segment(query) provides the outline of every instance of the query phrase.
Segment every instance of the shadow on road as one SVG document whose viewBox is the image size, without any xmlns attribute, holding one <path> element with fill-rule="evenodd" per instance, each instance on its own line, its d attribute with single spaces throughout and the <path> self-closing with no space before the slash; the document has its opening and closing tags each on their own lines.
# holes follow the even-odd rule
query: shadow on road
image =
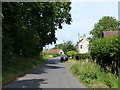
<svg viewBox="0 0 120 90">
<path fill-rule="evenodd" d="M 10 87 L 11 88 L 40 88 L 41 84 L 48 84 L 48 81 L 47 83 L 45 79 L 32 79 L 30 80 L 23 80 L 14 82 Z"/>
<path fill-rule="evenodd" d="M 57 69 L 66 68 L 59 65 L 60 61 L 59 59 L 53 59 L 55 60 L 51 59 L 47 61 L 46 64 L 43 65 L 39 67 L 34 69 L 30 72 L 28 73 L 31 74 L 40 74 L 47 73 L 46 69 L 47 70 L 52 69 Z"/>
<path fill-rule="evenodd" d="M 56 66 L 46 65 L 44 65 L 48 68 L 46 69 L 55 69 L 66 68 L 64 67 Z"/>
<path fill-rule="evenodd" d="M 59 64 L 60 62 L 60 58 L 59 57 L 57 58 L 50 59 L 45 63 L 48 64 Z"/>
<path fill-rule="evenodd" d="M 63 68 L 60 64 L 59 66 L 60 60 L 58 59 L 51 59 L 49 60 L 43 65 L 32 70 L 32 71 L 25 75 L 21 77 L 19 77 L 19 79 L 11 83 L 7 86 L 4 88 L 40 88 L 41 84 L 48 84 L 47 80 L 49 79 L 47 77 L 45 78 L 40 77 L 40 75 L 43 75 L 48 74 L 48 70 L 54 69 L 52 70 L 57 69 L 65 68 L 64 66 Z"/>
</svg>

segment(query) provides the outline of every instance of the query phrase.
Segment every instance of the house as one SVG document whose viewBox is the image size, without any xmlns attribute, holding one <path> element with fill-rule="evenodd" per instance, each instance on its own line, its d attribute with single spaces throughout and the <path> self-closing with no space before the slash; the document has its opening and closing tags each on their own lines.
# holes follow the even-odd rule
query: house
<svg viewBox="0 0 120 90">
<path fill-rule="evenodd" d="M 89 49 L 89 41 L 87 39 L 85 33 L 82 37 L 81 35 L 76 45 L 78 52 L 79 53 L 88 53 Z"/>
<path fill-rule="evenodd" d="M 61 49 L 49 49 L 51 50 L 43 51 L 45 53 L 53 53 L 64 54 L 63 50 Z"/>
<path fill-rule="evenodd" d="M 103 31 L 103 33 L 102 34 L 104 38 L 106 38 L 110 37 L 114 35 L 120 35 L 120 31 Z"/>
</svg>

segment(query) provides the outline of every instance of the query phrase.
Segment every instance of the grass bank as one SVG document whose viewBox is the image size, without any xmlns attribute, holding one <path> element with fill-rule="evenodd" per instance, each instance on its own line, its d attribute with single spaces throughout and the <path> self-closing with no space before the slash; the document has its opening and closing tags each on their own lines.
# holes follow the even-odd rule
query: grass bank
<svg viewBox="0 0 120 90">
<path fill-rule="evenodd" d="M 81 61 L 73 61 L 73 64 L 70 69 L 70 71 L 72 71 L 75 76 L 84 84 L 90 88 L 118 88 L 118 76 L 114 75 L 109 72 L 106 72 L 103 70 L 97 65 L 95 65 L 97 64 L 93 62 L 89 62 L 84 60 L 79 60 Z M 72 61 L 70 62 L 71 64 L 72 62 Z"/>
<path fill-rule="evenodd" d="M 24 74 L 25 73 L 40 65 L 41 65 L 46 61 L 51 58 L 49 57 L 44 56 L 44 57 L 38 59 L 34 58 L 26 58 L 18 59 L 18 61 L 13 64 L 8 65 L 3 67 L 2 72 L 2 85 L 5 85 L 6 84 L 17 77 Z"/>
</svg>

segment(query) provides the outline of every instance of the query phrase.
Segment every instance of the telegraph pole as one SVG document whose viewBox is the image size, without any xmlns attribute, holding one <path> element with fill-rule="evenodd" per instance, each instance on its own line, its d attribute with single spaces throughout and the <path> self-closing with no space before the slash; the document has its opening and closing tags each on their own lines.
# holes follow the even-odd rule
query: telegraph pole
<svg viewBox="0 0 120 90">
<path fill-rule="evenodd" d="M 118 3 L 118 21 L 120 21 L 120 0 Z"/>
<path fill-rule="evenodd" d="M 80 37 L 80 33 L 78 31 L 78 41 Z"/>
</svg>

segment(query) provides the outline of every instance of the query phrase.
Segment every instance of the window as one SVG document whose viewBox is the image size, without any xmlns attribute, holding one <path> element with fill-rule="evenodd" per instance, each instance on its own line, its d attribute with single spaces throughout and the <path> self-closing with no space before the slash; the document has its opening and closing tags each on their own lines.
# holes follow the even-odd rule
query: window
<svg viewBox="0 0 120 90">
<path fill-rule="evenodd" d="M 62 54 L 62 52 L 59 53 Z"/>
<path fill-rule="evenodd" d="M 81 50 L 82 49 L 82 45 L 80 45 Z"/>
</svg>

